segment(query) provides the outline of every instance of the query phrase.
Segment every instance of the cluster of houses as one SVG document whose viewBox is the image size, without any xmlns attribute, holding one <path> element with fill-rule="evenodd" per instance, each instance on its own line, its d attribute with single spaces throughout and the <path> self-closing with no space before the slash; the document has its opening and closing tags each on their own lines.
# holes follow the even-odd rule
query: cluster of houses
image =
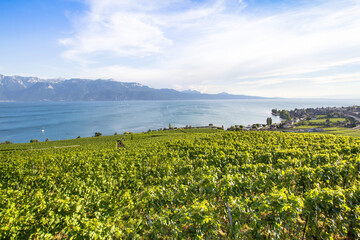
<svg viewBox="0 0 360 240">
<path fill-rule="evenodd" d="M 304 125 L 310 123 L 310 125 L 320 125 L 315 123 L 311 124 L 311 120 L 317 120 L 320 116 L 320 119 L 329 119 L 328 122 L 329 124 L 331 118 L 344 118 L 345 121 L 341 120 L 340 121 L 332 122 L 332 124 L 343 127 L 354 127 L 360 123 L 360 106 L 352 106 L 350 107 L 328 107 L 316 108 L 296 109 L 288 111 L 284 110 L 280 111 L 273 109 L 273 115 L 279 115 L 279 113 L 284 111 L 288 112 L 288 119 L 283 121 L 281 128 L 287 129 L 292 127 L 296 124 Z"/>
<path fill-rule="evenodd" d="M 273 109 L 272 112 L 273 115 L 282 117 L 284 119 L 281 123 L 255 124 L 250 125 L 246 126 L 241 125 L 237 125 L 227 128 L 228 131 L 275 131 L 279 130 L 295 132 L 320 132 L 324 131 L 321 127 L 315 126 L 313 128 L 299 129 L 292 129 L 296 126 L 301 125 L 307 123 L 312 120 L 317 120 L 320 115 L 322 119 L 339 118 L 346 118 L 346 121 L 339 121 L 335 123 L 341 126 L 346 127 L 353 127 L 360 124 L 360 106 L 353 106 L 349 107 L 336 107 L 296 109 L 290 111 Z M 169 124 L 169 128 L 162 128 L 157 130 L 187 129 L 194 128 L 201 128 L 224 129 L 224 127 L 218 127 L 211 124 L 207 126 L 202 126 L 194 127 L 187 125 L 183 128 L 171 127 L 171 124 Z M 309 124 L 312 125 L 320 125 L 318 124 Z M 153 129 L 148 131 L 154 131 Z"/>
<path fill-rule="evenodd" d="M 282 117 L 284 119 L 281 123 L 267 124 L 255 124 L 246 126 L 236 125 L 229 128 L 226 130 L 235 131 L 243 130 L 248 131 L 260 131 L 264 130 L 268 131 L 275 130 L 290 130 L 293 132 L 320 132 L 324 131 L 320 126 L 332 122 L 329 120 L 325 121 L 321 123 L 312 122 L 311 120 L 318 120 L 319 116 L 323 119 L 340 118 L 344 118 L 345 121 L 340 120 L 340 121 L 333 122 L 331 124 L 344 127 L 354 127 L 360 124 L 360 106 L 352 106 L 350 107 L 335 107 L 298 109 L 290 110 L 291 111 L 273 109 L 272 112 L 273 115 Z M 315 126 L 312 128 L 300 129 L 296 129 L 295 126 L 301 125 L 305 125 L 307 124 Z"/>
<path fill-rule="evenodd" d="M 291 110 L 290 109 L 289 114 L 292 119 L 297 118 L 301 120 L 313 120 L 317 118 L 315 117 L 321 115 L 330 118 L 352 117 L 356 118 L 360 117 L 360 106 L 352 106 L 350 107 L 329 107 L 315 108 L 297 109 Z"/>
<path fill-rule="evenodd" d="M 360 116 L 360 106 L 352 106 L 350 107 L 329 107 L 323 108 L 325 107 L 319 108 L 315 108 L 297 109 L 289 111 L 290 115 L 292 118 L 296 117 L 301 118 L 314 117 L 318 115 L 326 115 L 329 117 L 339 118 L 340 117 L 344 117 L 347 115 L 351 115 Z"/>
</svg>

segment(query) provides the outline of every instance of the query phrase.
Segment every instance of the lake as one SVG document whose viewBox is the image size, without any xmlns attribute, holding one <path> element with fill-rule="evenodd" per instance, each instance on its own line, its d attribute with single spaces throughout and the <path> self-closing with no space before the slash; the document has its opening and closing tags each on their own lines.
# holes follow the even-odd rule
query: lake
<svg viewBox="0 0 360 240">
<path fill-rule="evenodd" d="M 271 109 L 275 108 L 288 110 L 296 108 L 360 105 L 360 99 L 355 100 L 307 99 L 242 99 L 240 100 L 197 100 L 175 101 L 131 101 L 109 102 L 22 102 L 0 102 L 0 143 L 7 140 L 16 143 L 29 142 L 32 138 L 43 142 L 47 137 L 51 140 L 72 139 L 78 136 L 85 137 L 93 136 L 95 132 L 100 132 L 104 135 L 111 135 L 116 132 L 120 134 L 126 131 L 141 132 L 168 127 L 170 122 L 173 127 L 182 127 L 186 125 L 197 126 L 204 126 L 211 123 L 217 126 L 229 127 L 233 125 L 245 125 L 257 123 L 266 123 L 266 117 L 272 117 L 274 122 L 280 122 L 279 118 L 271 116 Z"/>
</svg>

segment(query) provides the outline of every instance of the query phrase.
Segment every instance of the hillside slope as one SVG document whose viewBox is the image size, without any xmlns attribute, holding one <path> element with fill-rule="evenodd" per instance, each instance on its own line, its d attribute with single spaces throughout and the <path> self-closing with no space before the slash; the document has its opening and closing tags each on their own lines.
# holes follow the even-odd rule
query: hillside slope
<svg viewBox="0 0 360 240">
<path fill-rule="evenodd" d="M 19 150 L 0 151 L 0 239 L 59 239 L 63 238 L 134 239 L 301 239 L 360 239 L 359 207 L 360 197 L 360 139 L 316 134 L 312 135 L 275 132 L 230 132 L 210 130 L 179 130 L 70 140 L 56 142 L 13 145 Z M 126 148 L 116 148 L 116 140 L 121 140 Z M 1 145 L 0 150 L 7 150 Z"/>
</svg>

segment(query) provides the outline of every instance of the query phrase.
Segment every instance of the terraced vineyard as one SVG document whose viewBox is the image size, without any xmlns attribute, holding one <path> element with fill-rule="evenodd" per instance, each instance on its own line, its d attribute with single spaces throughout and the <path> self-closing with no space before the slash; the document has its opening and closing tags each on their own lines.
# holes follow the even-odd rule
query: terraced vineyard
<svg viewBox="0 0 360 240">
<path fill-rule="evenodd" d="M 151 238 L 168 239 L 235 239 L 360 239 L 360 139 L 327 135 L 268 132 L 241 132 L 177 130 L 173 131 L 113 136 L 46 143 L 0 146 L 0 160 L 0 239 L 7 239 L 85 239 L 147 239 Z M 122 139 L 126 148 L 116 149 L 116 139 Z M 72 148 L 53 148 L 59 146 L 80 145 Z"/>
</svg>

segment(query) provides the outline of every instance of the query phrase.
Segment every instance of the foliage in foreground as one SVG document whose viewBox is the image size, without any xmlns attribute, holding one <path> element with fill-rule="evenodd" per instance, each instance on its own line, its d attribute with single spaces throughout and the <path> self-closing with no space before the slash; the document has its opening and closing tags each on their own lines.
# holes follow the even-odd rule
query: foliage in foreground
<svg viewBox="0 0 360 240">
<path fill-rule="evenodd" d="M 360 139 L 348 137 L 270 132 L 240 132 L 190 133 L 163 135 L 150 133 L 136 134 L 134 140 L 122 139 L 127 149 L 115 149 L 115 142 L 100 144 L 85 144 L 72 148 L 0 152 L 0 238 L 22 239 L 27 238 L 49 239 L 56 238 L 94 238 L 101 239 L 144 238 L 179 239 L 190 238 L 209 239 L 230 238 L 253 239 L 335 239 L 360 239 Z"/>
</svg>

